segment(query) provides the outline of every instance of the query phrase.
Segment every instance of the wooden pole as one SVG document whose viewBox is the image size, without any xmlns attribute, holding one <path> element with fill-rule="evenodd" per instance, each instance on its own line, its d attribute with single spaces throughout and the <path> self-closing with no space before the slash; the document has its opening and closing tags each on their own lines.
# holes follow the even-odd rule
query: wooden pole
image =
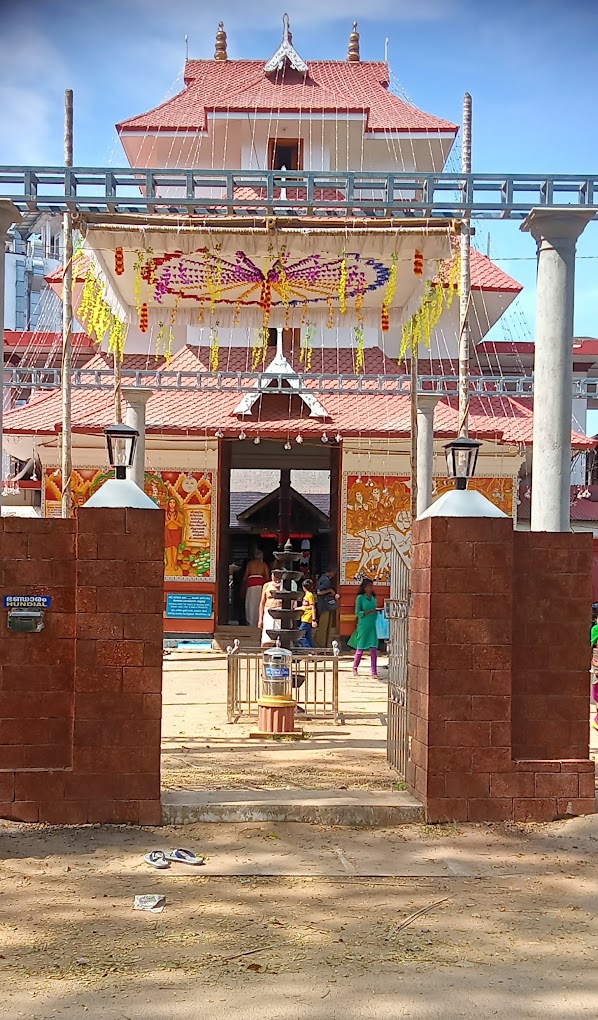
<svg viewBox="0 0 598 1020">
<path fill-rule="evenodd" d="M 71 423 L 71 388 L 72 350 L 73 300 L 73 271 L 72 267 L 73 255 L 72 212 L 68 211 L 63 214 L 63 285 L 62 308 L 63 341 L 61 365 L 62 407 L 62 442 L 61 461 L 62 483 L 62 517 L 70 517 L 71 511 L 72 444 Z M 65 167 L 73 166 L 73 91 L 68 88 L 65 92 L 64 148 Z"/>
<path fill-rule="evenodd" d="M 119 353 L 115 350 L 113 354 L 114 392 L 114 401 L 115 423 L 122 423 L 122 409 L 121 392 L 122 384 L 121 363 Z"/>
<path fill-rule="evenodd" d="M 410 424 L 411 438 L 410 461 L 411 483 L 411 493 L 410 508 L 412 521 L 416 520 L 417 514 L 418 480 L 417 467 L 418 424 L 417 407 L 418 373 L 418 354 L 417 345 L 412 341 L 411 359 L 410 406 L 411 420 Z"/>
<path fill-rule="evenodd" d="M 469 403 L 470 345 L 470 328 L 468 319 L 471 297 L 470 249 L 470 215 L 465 211 L 461 227 L 460 246 L 460 321 L 458 354 L 459 362 L 459 436 L 468 436 L 469 426 Z M 470 93 L 465 93 L 463 103 L 462 152 L 462 174 L 471 174 L 472 99 Z M 464 199 L 469 197 L 469 189 L 464 183 L 463 188 Z"/>
</svg>

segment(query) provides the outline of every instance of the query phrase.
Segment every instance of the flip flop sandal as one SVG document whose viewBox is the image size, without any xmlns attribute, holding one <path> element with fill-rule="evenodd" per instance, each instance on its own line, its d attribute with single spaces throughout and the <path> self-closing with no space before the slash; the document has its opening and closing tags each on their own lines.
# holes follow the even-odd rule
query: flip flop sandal
<svg viewBox="0 0 598 1020">
<path fill-rule="evenodd" d="M 163 850 L 154 850 L 144 855 L 144 862 L 157 869 L 166 869 L 170 866 L 169 861 Z"/>
<path fill-rule="evenodd" d="M 165 855 L 166 862 L 176 862 L 191 865 L 201 865 L 205 864 L 205 857 L 196 855 L 193 851 L 183 848 L 178 848 L 171 851 Z"/>
</svg>

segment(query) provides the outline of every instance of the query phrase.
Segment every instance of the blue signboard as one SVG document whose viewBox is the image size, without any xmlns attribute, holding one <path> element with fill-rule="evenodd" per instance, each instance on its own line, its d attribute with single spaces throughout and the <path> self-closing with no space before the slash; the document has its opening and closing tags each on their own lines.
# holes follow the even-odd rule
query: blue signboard
<svg viewBox="0 0 598 1020">
<path fill-rule="evenodd" d="M 50 596 L 38 595 L 8 595 L 3 597 L 3 605 L 5 609 L 28 609 L 32 608 L 41 609 L 46 609 L 50 608 L 52 600 Z"/>
<path fill-rule="evenodd" d="M 191 594 L 167 593 L 166 618 L 183 619 L 211 619 L 213 614 L 213 596 L 209 594 Z"/>
</svg>

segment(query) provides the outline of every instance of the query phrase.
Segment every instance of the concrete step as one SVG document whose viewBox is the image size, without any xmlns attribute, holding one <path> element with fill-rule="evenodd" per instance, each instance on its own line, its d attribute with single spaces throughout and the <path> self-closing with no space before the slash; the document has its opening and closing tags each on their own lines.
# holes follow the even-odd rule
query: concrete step
<svg viewBox="0 0 598 1020">
<path fill-rule="evenodd" d="M 278 822 L 297 822 L 327 825 L 383 827 L 424 822 L 424 813 L 422 804 L 406 792 L 355 790 L 311 790 L 307 789 L 269 790 L 227 790 L 194 792 L 170 791 L 162 793 L 163 825 L 180 825 L 193 823 Z"/>
<path fill-rule="evenodd" d="M 239 626 L 231 625 L 219 627 L 214 635 L 213 642 L 214 647 L 226 651 L 227 647 L 233 645 L 235 640 L 239 640 L 242 647 L 259 647 L 261 640 L 261 632 L 259 628 L 254 628 L 247 626 Z"/>
</svg>

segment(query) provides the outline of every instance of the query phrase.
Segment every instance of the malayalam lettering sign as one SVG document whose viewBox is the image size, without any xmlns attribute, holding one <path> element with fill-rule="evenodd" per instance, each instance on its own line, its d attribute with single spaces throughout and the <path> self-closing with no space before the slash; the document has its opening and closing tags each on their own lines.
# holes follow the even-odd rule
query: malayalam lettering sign
<svg viewBox="0 0 598 1020">
<path fill-rule="evenodd" d="M 213 617 L 213 596 L 209 594 L 189 594 L 167 593 L 166 617 L 173 619 L 182 619 L 207 620 Z"/>
<path fill-rule="evenodd" d="M 3 607 L 6 609 L 49 609 L 52 601 L 51 596 L 39 595 L 8 595 L 3 597 Z"/>
</svg>

